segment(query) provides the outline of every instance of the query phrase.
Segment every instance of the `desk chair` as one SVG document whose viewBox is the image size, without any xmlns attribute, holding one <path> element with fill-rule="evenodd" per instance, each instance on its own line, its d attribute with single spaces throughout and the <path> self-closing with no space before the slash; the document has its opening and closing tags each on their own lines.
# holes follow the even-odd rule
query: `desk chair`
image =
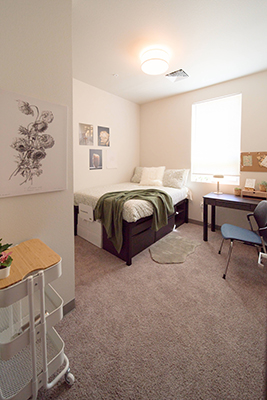
<svg viewBox="0 0 267 400">
<path fill-rule="evenodd" d="M 221 232 L 223 239 L 220 248 L 219 253 L 220 255 L 223 246 L 224 240 L 230 240 L 226 268 L 223 277 L 225 280 L 232 252 L 234 241 L 238 241 L 244 244 L 255 246 L 259 252 L 267 253 L 266 249 L 267 245 L 267 201 L 263 200 L 258 204 L 253 213 L 248 213 L 247 218 L 251 229 L 246 229 L 242 228 L 229 224 L 223 224 L 221 228 Z M 251 219 L 253 217 L 256 222 L 258 228 L 257 230 L 253 230 Z"/>
</svg>

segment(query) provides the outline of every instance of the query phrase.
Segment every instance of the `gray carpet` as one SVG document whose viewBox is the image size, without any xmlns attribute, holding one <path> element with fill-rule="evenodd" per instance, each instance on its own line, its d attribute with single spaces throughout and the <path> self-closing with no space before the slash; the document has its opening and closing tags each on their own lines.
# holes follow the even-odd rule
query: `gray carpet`
<svg viewBox="0 0 267 400">
<path fill-rule="evenodd" d="M 239 244 L 235 245 L 226 280 L 222 279 L 226 261 L 227 248 L 218 256 L 218 251 L 221 238 L 219 233 L 209 233 L 209 242 L 202 242 L 202 227 L 187 223 L 177 230 L 181 236 L 200 242 L 194 253 L 189 255 L 183 264 L 157 264 L 151 258 L 148 249 L 135 257 L 131 266 L 127 266 L 120 260 L 76 236 L 76 309 L 71 312 L 56 326 L 65 343 L 65 351 L 70 360 L 71 370 L 77 380 L 70 388 L 62 381 L 48 391 L 40 390 L 38 399 L 75 400 L 79 399 L 104 400 L 186 400 L 205 399 L 257 400 L 265 398 L 266 350 L 266 299 L 267 269 L 258 269 L 256 249 Z"/>
<path fill-rule="evenodd" d="M 175 230 L 170 233 L 152 245 L 149 249 L 152 259 L 158 263 L 165 264 L 177 263 L 181 263 L 185 261 L 187 256 L 190 254 L 192 254 L 197 246 L 200 245 L 200 242 L 196 242 L 183 237 Z"/>
</svg>

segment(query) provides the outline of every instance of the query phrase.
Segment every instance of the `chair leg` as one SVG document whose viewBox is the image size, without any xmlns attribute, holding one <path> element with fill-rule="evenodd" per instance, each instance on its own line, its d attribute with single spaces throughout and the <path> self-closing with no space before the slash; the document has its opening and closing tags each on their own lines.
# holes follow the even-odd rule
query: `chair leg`
<svg viewBox="0 0 267 400">
<path fill-rule="evenodd" d="M 223 279 L 226 279 L 226 275 L 228 268 L 230 260 L 233 247 L 233 240 L 231 240 L 229 247 L 227 262 L 227 263 L 224 275 L 223 274 Z"/>
<path fill-rule="evenodd" d="M 218 252 L 218 254 L 221 254 L 222 246 L 223 248 L 224 239 L 223 237 L 220 247 L 220 248 Z"/>
<path fill-rule="evenodd" d="M 264 265 L 261 261 L 262 258 L 267 258 L 267 254 L 262 252 L 259 252 L 258 262 L 258 266 L 260 267 L 264 267 Z"/>
<path fill-rule="evenodd" d="M 262 236 L 261 235 L 262 249 L 261 251 L 264 253 L 267 253 L 267 251 L 266 247 L 265 242 Z"/>
</svg>

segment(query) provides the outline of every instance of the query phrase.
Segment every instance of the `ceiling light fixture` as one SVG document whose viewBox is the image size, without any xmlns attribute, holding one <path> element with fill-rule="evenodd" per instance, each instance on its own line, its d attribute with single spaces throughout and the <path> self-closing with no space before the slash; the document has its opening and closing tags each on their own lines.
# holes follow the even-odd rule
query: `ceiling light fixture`
<svg viewBox="0 0 267 400">
<path fill-rule="evenodd" d="M 157 75 L 162 74 L 167 71 L 167 70 L 169 66 L 168 61 L 169 63 L 169 55 L 165 50 L 159 49 L 149 49 L 144 52 L 141 56 L 141 68 L 144 73 L 151 75 Z"/>
</svg>

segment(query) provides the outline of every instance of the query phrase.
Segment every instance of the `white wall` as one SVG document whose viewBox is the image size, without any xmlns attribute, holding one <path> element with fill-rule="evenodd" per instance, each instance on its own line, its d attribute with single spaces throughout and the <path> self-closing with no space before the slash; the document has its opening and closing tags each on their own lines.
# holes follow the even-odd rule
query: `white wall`
<svg viewBox="0 0 267 400">
<path fill-rule="evenodd" d="M 267 71 L 194 91 L 145 104 L 141 106 L 141 142 L 140 165 L 145 166 L 164 165 L 168 168 L 190 168 L 191 158 L 191 109 L 194 102 L 213 98 L 234 93 L 242 93 L 242 118 L 241 151 L 267 151 L 267 141 L 266 137 L 267 127 L 267 115 L 266 111 L 267 99 Z M 193 202 L 190 201 L 189 218 L 202 222 L 202 209 L 200 205 L 203 195 L 215 190 L 215 184 L 199 183 L 194 183 L 189 180 L 188 185 L 193 191 Z M 218 219 L 216 223 L 220 224 L 227 221 L 242 223 L 244 213 L 228 209 L 217 208 Z M 241 172 L 241 186 L 244 187 L 245 178 L 255 178 L 258 184 L 261 180 L 267 180 L 267 173 Z M 220 188 L 226 193 L 233 193 L 234 186 L 225 185 Z"/>
<path fill-rule="evenodd" d="M 60 255 L 63 260 L 63 276 L 53 284 L 64 300 L 65 304 L 74 299 L 74 249 L 73 226 L 73 167 L 72 144 L 72 70 L 71 37 L 71 17 L 72 7 L 71 0 L 25 0 L 21 1 L 13 0 L 0 0 L 0 7 L 1 22 L 0 26 L 1 48 L 0 79 L 0 87 L 5 90 L 27 95 L 54 103 L 68 106 L 68 117 L 66 134 L 68 145 L 68 189 L 63 191 L 5 198 L 0 198 L 0 235 L 4 242 L 17 243 L 33 238 L 39 238 Z M 0 132 L 0 137 L 6 133 Z M 6 166 L 1 165 L 1 170 Z"/>
<path fill-rule="evenodd" d="M 132 175 L 135 166 L 139 165 L 140 141 L 139 135 L 140 127 L 140 106 L 75 79 L 73 81 L 73 135 L 74 157 L 74 191 L 80 190 L 88 187 L 128 181 Z M 97 126 L 110 127 L 110 147 L 99 147 L 95 136 L 95 146 L 79 145 L 79 123 L 90 124 L 94 126 L 94 133 L 97 137 Z M 100 170 L 89 170 L 89 149 L 102 149 L 103 159 L 103 168 Z M 107 169 L 107 153 L 108 149 L 112 150 L 116 154 L 118 169 Z"/>
</svg>

